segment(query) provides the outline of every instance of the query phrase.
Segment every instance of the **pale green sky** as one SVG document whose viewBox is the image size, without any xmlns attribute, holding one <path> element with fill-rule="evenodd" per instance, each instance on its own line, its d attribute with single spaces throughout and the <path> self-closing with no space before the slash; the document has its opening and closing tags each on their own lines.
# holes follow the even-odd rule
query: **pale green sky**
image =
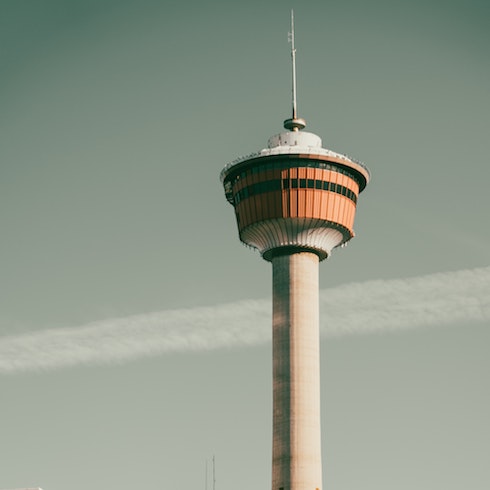
<svg viewBox="0 0 490 490">
<path fill-rule="evenodd" d="M 232 208 L 226 203 L 217 175 L 226 162 L 262 148 L 289 115 L 289 56 L 287 38 L 290 6 L 278 1 L 206 2 L 4 0 L 0 6 L 0 320 L 1 336 L 79 325 L 105 318 L 269 296 L 271 287 L 270 266 L 238 243 Z M 364 160 L 374 177 L 359 201 L 355 241 L 321 265 L 322 288 L 371 279 L 407 277 L 490 265 L 488 213 L 488 140 L 490 123 L 489 5 L 482 1 L 374 1 L 324 2 L 306 0 L 295 6 L 299 111 L 327 147 Z M 271 410 L 271 346 L 161 356 L 112 367 L 79 367 L 43 373 L 0 376 L 0 488 L 40 486 L 47 490 L 162 488 L 175 490 L 204 487 L 204 460 L 215 452 L 218 466 L 217 489 L 270 488 Z M 325 489 L 486 490 L 490 485 L 488 458 L 490 451 L 488 325 L 459 324 L 452 327 L 323 341 L 322 378 Z"/>
</svg>

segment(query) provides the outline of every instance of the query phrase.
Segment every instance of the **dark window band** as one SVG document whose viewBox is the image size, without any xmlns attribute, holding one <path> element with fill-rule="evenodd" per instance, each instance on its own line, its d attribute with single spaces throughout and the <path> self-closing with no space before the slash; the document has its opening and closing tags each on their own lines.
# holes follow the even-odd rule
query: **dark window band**
<svg viewBox="0 0 490 490">
<path fill-rule="evenodd" d="M 356 176 L 355 172 L 350 171 L 341 167 L 340 164 L 331 163 L 323 161 L 317 161 L 313 160 L 306 162 L 303 160 L 289 159 L 291 160 L 269 162 L 254 166 L 251 168 L 247 168 L 231 177 L 230 181 L 234 184 L 238 180 L 243 179 L 245 176 L 259 174 L 271 170 L 282 170 L 294 168 L 317 168 L 327 170 L 331 170 L 354 179 L 359 184 L 358 179 Z"/>
<path fill-rule="evenodd" d="M 332 192 L 345 196 L 357 204 L 357 197 L 355 193 L 346 187 L 339 184 L 321 180 L 309 179 L 302 179 L 292 178 L 294 179 L 271 180 L 249 185 L 237 192 L 234 196 L 234 202 L 236 206 L 242 200 L 255 195 L 276 191 L 301 188 L 302 189 L 314 189 Z"/>
</svg>

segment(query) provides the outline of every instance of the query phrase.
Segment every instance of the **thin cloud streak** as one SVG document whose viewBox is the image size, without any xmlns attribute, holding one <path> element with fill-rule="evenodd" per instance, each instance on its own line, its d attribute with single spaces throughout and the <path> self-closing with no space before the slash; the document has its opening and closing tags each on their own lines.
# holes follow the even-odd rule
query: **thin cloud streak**
<svg viewBox="0 0 490 490">
<path fill-rule="evenodd" d="M 210 307 L 171 310 L 103 320 L 76 327 L 44 330 L 27 334 L 0 338 L 0 375 L 28 371 L 44 371 L 79 365 L 99 365 L 121 363 L 135 359 L 159 355 L 170 352 L 191 352 L 263 344 L 271 339 L 270 319 L 271 315 L 270 299 L 234 302 Z M 470 323 L 490 320 L 490 267 L 435 274 L 399 280 L 378 280 L 350 284 L 320 291 L 321 332 L 323 336 L 337 336 L 402 330 L 416 327 L 441 326 L 457 323 Z"/>
</svg>

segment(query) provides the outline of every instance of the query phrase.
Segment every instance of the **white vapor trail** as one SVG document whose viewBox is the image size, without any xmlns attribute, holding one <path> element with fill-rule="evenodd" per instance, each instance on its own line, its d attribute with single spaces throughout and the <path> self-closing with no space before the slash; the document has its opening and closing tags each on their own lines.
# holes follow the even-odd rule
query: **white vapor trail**
<svg viewBox="0 0 490 490">
<path fill-rule="evenodd" d="M 271 336 L 270 320 L 271 310 L 270 300 L 249 300 L 207 307 L 171 310 L 103 320 L 76 327 L 52 329 L 14 336 L 0 337 L 0 374 L 50 370 L 77 365 L 97 365 L 119 363 L 129 360 L 172 352 L 202 351 L 237 346 L 255 345 L 267 342 Z M 397 331 L 408 328 L 490 320 L 490 267 L 441 273 L 399 280 L 378 280 L 350 284 L 320 291 L 321 335 L 332 336 L 370 333 L 380 331 Z"/>
</svg>

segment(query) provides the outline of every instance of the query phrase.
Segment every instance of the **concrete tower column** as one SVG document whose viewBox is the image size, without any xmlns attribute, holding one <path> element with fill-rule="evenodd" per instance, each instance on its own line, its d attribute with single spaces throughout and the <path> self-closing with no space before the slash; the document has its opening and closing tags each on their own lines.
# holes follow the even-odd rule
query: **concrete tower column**
<svg viewBox="0 0 490 490">
<path fill-rule="evenodd" d="M 319 308 L 319 256 L 310 252 L 300 252 L 272 257 L 273 275 L 273 455 L 272 490 L 322 490 L 321 436 L 320 423 Z"/>
</svg>

